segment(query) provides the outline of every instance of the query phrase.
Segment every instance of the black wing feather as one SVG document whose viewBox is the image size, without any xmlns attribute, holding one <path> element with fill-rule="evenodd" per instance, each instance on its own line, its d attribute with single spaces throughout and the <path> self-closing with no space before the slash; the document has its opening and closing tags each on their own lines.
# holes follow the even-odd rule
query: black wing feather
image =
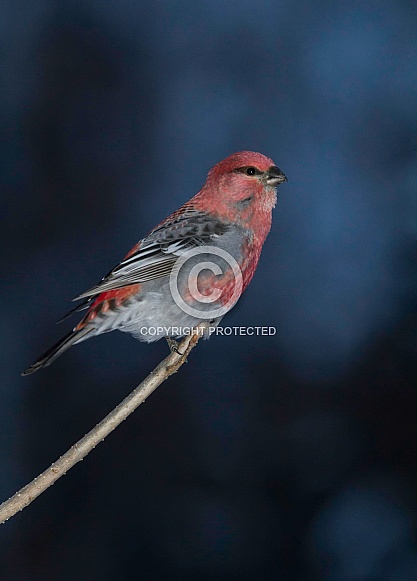
<svg viewBox="0 0 417 581">
<path fill-rule="evenodd" d="M 199 245 L 210 243 L 214 238 L 223 235 L 228 229 L 228 224 L 216 218 L 188 209 L 186 213 L 174 218 L 170 223 L 164 223 L 157 227 L 145 238 L 141 241 L 141 245 L 139 249 L 120 263 L 97 285 L 77 296 L 74 300 L 89 299 L 101 293 L 152 280 L 169 275 L 179 256 L 186 251 Z M 86 302 L 82 308 L 86 308 Z"/>
</svg>

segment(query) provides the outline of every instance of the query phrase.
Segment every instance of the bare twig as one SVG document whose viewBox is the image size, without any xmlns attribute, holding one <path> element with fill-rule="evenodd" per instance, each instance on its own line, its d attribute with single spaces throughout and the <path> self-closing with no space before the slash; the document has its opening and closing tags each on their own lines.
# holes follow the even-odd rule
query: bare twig
<svg viewBox="0 0 417 581">
<path fill-rule="evenodd" d="M 93 429 L 75 444 L 62 456 L 46 470 L 6 501 L 0 507 L 0 524 L 6 521 L 27 506 L 78 462 L 83 459 L 86 455 L 124 420 L 164 381 L 182 366 L 190 352 L 197 343 L 202 334 L 208 327 L 208 323 L 200 323 L 194 330 L 193 334 L 186 336 L 179 345 L 177 352 L 172 352 L 136 387 L 132 393 L 128 396 Z"/>
</svg>

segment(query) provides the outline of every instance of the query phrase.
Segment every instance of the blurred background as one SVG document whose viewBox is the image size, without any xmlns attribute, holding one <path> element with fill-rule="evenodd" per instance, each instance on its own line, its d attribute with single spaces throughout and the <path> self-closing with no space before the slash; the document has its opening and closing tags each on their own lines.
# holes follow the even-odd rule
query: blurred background
<svg viewBox="0 0 417 581">
<path fill-rule="evenodd" d="M 217 337 L 198 345 L 185 365 L 83 462 L 0 530 L 0 578 L 13 581 L 144 580 L 416 581 L 417 577 L 417 357 L 417 6 L 412 0 L 295 1 L 283 0 L 114 1 L 4 0 L 0 5 L 2 90 L 0 94 L 2 209 L 1 300 L 0 495 L 3 500 L 38 474 L 108 413 L 168 353 L 165 341 L 147 346 L 122 333 L 111 333 L 75 347 L 48 369 L 25 379 L 19 373 L 77 321 L 54 324 L 71 306 L 71 298 L 97 282 L 147 231 L 199 190 L 210 167 L 234 151 L 249 149 L 270 155 L 290 180 L 281 189 L 272 227 L 255 277 L 242 300 L 224 320 L 225 325 L 272 325 L 278 329 L 274 337 Z"/>
</svg>

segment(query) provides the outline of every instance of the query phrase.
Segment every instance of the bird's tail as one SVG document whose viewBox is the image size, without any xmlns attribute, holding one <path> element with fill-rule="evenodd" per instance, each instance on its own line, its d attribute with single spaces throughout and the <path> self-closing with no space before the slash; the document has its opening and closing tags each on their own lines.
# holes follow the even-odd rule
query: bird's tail
<svg viewBox="0 0 417 581">
<path fill-rule="evenodd" d="M 24 376 L 31 374 L 40 369 L 49 365 L 74 344 L 79 342 L 87 338 L 87 335 L 94 329 L 85 327 L 78 330 L 75 329 L 65 336 L 47 351 L 35 362 L 26 369 L 21 375 Z"/>
</svg>

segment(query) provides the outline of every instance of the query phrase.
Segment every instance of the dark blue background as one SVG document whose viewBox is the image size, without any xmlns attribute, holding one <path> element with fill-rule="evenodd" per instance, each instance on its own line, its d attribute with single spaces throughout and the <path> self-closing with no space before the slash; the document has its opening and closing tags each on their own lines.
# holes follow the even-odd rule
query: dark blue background
<svg viewBox="0 0 417 581">
<path fill-rule="evenodd" d="M 236 150 L 251 149 L 270 155 L 290 180 L 282 187 L 272 229 L 252 284 L 224 324 L 277 326 L 276 337 L 218 337 L 198 345 L 189 362 L 84 461 L 2 529 L 1 579 L 16 580 L 230 580 L 275 579 L 293 581 L 415 581 L 417 577 L 416 525 L 417 509 L 417 306 L 417 9 L 415 1 L 371 0 L 367 2 L 246 0 L 55 2 L 5 0 L 0 9 L 3 85 L 0 93 L 2 186 L 1 385 L 0 496 L 4 499 L 44 469 L 115 406 L 167 353 L 166 343 L 145 346 L 118 332 L 75 347 L 53 366 L 27 379 L 19 372 L 70 328 L 69 322 L 53 326 L 71 305 L 70 299 L 99 280 L 146 232 L 200 189 L 209 167 Z"/>
</svg>

